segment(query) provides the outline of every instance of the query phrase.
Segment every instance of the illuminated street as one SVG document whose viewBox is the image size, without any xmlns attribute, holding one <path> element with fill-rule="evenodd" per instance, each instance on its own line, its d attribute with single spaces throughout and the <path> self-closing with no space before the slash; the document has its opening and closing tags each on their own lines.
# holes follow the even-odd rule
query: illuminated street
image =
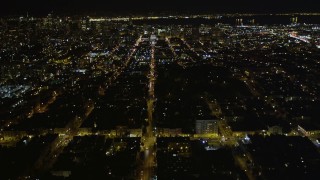
<svg viewBox="0 0 320 180">
<path fill-rule="evenodd" d="M 153 117 L 154 107 L 155 97 L 154 93 L 155 73 L 155 67 L 154 50 L 154 46 L 152 46 L 151 53 L 150 71 L 149 78 L 149 97 L 147 102 L 148 110 L 148 124 L 146 128 L 146 132 L 142 137 L 142 141 L 144 145 L 144 157 L 143 166 L 141 172 L 141 179 L 145 180 L 149 180 L 153 178 L 155 171 L 154 172 L 156 165 L 156 151 L 155 147 L 156 139 L 154 129 L 154 122 Z"/>
</svg>

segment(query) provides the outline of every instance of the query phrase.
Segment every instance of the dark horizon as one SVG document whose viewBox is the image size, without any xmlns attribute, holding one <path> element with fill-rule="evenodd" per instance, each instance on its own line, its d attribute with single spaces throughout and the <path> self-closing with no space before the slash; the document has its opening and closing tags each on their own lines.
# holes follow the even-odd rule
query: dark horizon
<svg viewBox="0 0 320 180">
<path fill-rule="evenodd" d="M 165 180 L 176 179 L 205 180 L 210 179 L 257 180 L 315 179 L 319 177 L 320 159 L 320 9 L 313 0 L 99 0 L 4 0 L 0 8 L 0 180 L 10 179 L 73 180 L 118 179 Z"/>
<path fill-rule="evenodd" d="M 204 0 L 189 0 L 185 1 L 177 0 L 169 0 L 155 1 L 139 0 L 135 1 L 123 0 L 118 1 L 114 0 L 109 1 L 105 0 L 69 0 L 66 2 L 62 0 L 48 0 L 40 2 L 36 0 L 23 1 L 19 0 L 13 0 L 4 2 L 0 8 L 0 15 L 4 16 L 11 15 L 22 15 L 28 13 L 33 16 L 42 16 L 50 13 L 72 15 L 92 15 L 129 14 L 145 14 L 154 12 L 157 13 L 169 12 L 182 13 L 256 13 L 285 13 L 308 12 L 320 12 L 319 9 L 312 0 L 281 0 L 281 2 L 274 0 L 264 1 L 246 0 L 241 1 L 235 0 L 214 1 Z"/>
</svg>

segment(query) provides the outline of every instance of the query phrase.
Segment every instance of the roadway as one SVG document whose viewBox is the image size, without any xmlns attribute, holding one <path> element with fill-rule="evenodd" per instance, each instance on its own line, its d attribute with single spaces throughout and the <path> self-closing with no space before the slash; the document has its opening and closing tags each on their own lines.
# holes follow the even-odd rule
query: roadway
<svg viewBox="0 0 320 180">
<path fill-rule="evenodd" d="M 142 137 L 142 141 L 144 145 L 143 149 L 144 153 L 144 158 L 140 173 L 140 178 L 138 179 L 145 180 L 149 180 L 153 178 L 154 174 L 154 169 L 156 165 L 155 161 L 156 159 L 156 151 L 155 147 L 156 139 L 154 132 L 153 133 L 154 127 L 153 115 L 155 98 L 154 92 L 155 76 L 155 69 L 156 63 L 154 57 L 154 46 L 152 46 L 151 53 L 150 71 L 149 78 L 149 96 L 147 101 L 148 115 L 148 121 L 147 125 L 146 130 Z"/>
<path fill-rule="evenodd" d="M 216 116 L 220 119 L 218 122 L 218 127 L 220 135 L 220 141 L 223 146 L 230 147 L 232 148 L 236 146 L 239 146 L 238 139 L 238 138 L 234 136 L 230 126 L 228 124 L 226 120 L 222 118 L 222 114 L 221 109 L 218 103 L 214 101 L 209 101 L 206 97 L 206 101 L 210 110 L 212 115 Z M 254 180 L 255 178 L 252 170 L 247 163 L 248 162 L 252 162 L 252 158 L 251 160 L 250 155 L 245 149 L 246 148 L 242 148 L 242 153 L 236 152 L 233 149 L 233 156 L 236 162 L 239 166 L 245 173 L 247 176 L 249 180 Z"/>
<path fill-rule="evenodd" d="M 59 136 L 49 145 L 47 147 L 41 154 L 36 162 L 33 167 L 31 167 L 26 171 L 25 175 L 30 175 L 32 176 L 41 174 L 45 172 L 51 168 L 54 164 L 59 156 L 63 151 L 66 146 L 73 140 L 73 137 L 78 135 L 79 133 L 79 129 L 84 121 L 89 117 L 94 108 L 94 101 L 90 99 L 89 98 L 85 104 L 84 103 L 84 108 L 86 109 L 85 113 L 81 116 L 77 116 L 72 120 L 65 126 L 66 132 L 63 134 L 59 134 Z M 136 46 L 141 42 L 141 36 L 136 42 L 131 52 L 128 56 L 124 64 L 122 67 L 117 69 L 114 74 L 113 79 L 114 80 L 118 77 L 129 64 L 131 58 L 136 50 Z M 114 81 L 110 81 L 109 84 L 110 84 Z"/>
<path fill-rule="evenodd" d="M 67 124 L 65 128 L 67 129 L 66 133 L 64 135 L 60 135 L 49 145 L 47 147 L 41 154 L 33 167 L 27 171 L 26 175 L 30 175 L 32 176 L 41 174 L 45 172 L 51 168 L 54 164 L 56 161 L 58 157 L 63 151 L 66 146 L 72 141 L 73 137 L 77 135 L 80 128 L 82 124 L 87 118 L 90 115 L 94 108 L 94 103 L 92 100 L 88 100 L 84 105 L 86 109 L 85 113 L 81 116 L 77 116 Z"/>
</svg>

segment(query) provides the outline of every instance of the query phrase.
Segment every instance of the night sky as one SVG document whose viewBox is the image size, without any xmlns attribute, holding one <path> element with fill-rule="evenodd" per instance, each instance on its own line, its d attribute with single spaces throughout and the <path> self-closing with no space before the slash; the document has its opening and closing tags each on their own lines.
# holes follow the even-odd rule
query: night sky
<svg viewBox="0 0 320 180">
<path fill-rule="evenodd" d="M 44 15 L 53 12 L 59 14 L 88 14 L 131 13 L 145 13 L 153 11 L 158 12 L 190 12 L 194 13 L 209 12 L 217 13 L 226 12 L 256 12 L 260 13 L 269 12 L 320 12 L 320 7 L 316 4 L 317 0 L 219 0 L 221 1 L 215 0 L 3 0 L 0 5 L 1 15 L 15 15 L 24 14 L 27 12 L 34 15 Z"/>
</svg>

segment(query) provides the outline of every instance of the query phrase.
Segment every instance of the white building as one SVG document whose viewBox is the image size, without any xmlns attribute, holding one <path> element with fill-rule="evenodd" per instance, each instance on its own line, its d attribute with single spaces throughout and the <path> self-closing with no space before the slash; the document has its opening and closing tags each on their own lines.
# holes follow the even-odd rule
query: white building
<svg viewBox="0 0 320 180">
<path fill-rule="evenodd" d="M 218 121 L 216 120 L 196 120 L 196 134 L 218 134 Z"/>
</svg>

